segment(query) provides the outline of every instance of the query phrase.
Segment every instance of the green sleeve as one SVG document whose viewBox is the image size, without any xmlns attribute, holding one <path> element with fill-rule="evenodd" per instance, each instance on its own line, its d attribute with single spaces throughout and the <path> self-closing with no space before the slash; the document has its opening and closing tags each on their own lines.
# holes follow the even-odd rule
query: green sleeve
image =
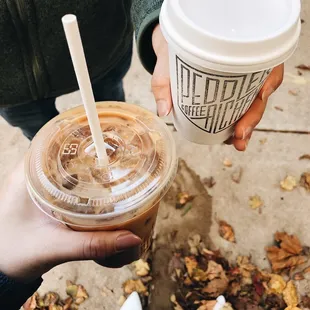
<svg viewBox="0 0 310 310">
<path fill-rule="evenodd" d="M 155 27 L 159 21 L 159 15 L 163 0 L 133 0 L 132 11 L 132 19 L 135 31 L 138 53 L 141 61 L 146 70 L 150 73 L 153 73 L 156 62 L 156 56 L 153 49 L 152 44 L 152 33 Z"/>
</svg>

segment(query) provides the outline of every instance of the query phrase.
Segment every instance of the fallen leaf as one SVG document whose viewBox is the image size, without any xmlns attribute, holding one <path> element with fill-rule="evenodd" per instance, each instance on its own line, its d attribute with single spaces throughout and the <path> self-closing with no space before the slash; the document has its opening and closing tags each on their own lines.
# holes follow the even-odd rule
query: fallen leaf
<svg viewBox="0 0 310 310">
<path fill-rule="evenodd" d="M 232 181 L 233 181 L 238 184 L 240 183 L 243 173 L 243 169 L 242 167 L 238 167 L 232 172 L 231 177 Z"/>
<path fill-rule="evenodd" d="M 85 288 L 83 287 L 85 286 L 79 285 L 78 286 L 76 297 L 78 299 L 83 298 L 85 300 L 89 298 L 89 296 Z"/>
<path fill-rule="evenodd" d="M 211 281 L 212 280 L 216 278 L 222 278 L 225 276 L 226 278 L 222 265 L 218 264 L 214 261 L 213 262 L 212 260 L 208 262 L 208 267 L 206 272 L 207 276 L 207 279 Z"/>
<path fill-rule="evenodd" d="M 305 154 L 301 156 L 300 155 L 299 160 L 310 160 L 310 154 Z"/>
<path fill-rule="evenodd" d="M 129 295 L 135 291 L 138 293 L 140 293 L 146 296 L 148 296 L 148 293 L 147 288 L 142 282 L 140 279 L 135 280 L 131 279 L 123 283 L 124 292 Z"/>
<path fill-rule="evenodd" d="M 269 282 L 268 283 L 269 293 L 272 294 L 282 294 L 286 286 L 286 283 L 282 276 L 275 274 L 271 274 L 271 278 Z"/>
<path fill-rule="evenodd" d="M 293 235 L 289 235 L 284 232 L 277 232 L 275 235 L 275 240 L 279 243 L 279 247 L 275 246 L 268 247 L 266 248 L 267 256 L 272 266 L 272 270 L 275 272 L 280 272 L 285 269 L 289 269 L 294 268 L 299 265 L 305 263 L 306 259 L 301 255 L 303 249 L 298 238 Z"/>
<path fill-rule="evenodd" d="M 197 282 L 204 282 L 208 280 L 208 277 L 207 272 L 206 272 L 203 270 L 199 268 L 197 268 L 193 271 L 192 278 Z"/>
<path fill-rule="evenodd" d="M 190 277 L 191 276 L 193 275 L 193 271 L 198 267 L 198 263 L 195 257 L 193 256 L 188 256 L 190 257 L 185 257 L 185 264 L 187 271 Z"/>
<path fill-rule="evenodd" d="M 201 306 L 196 310 L 213 310 L 217 302 L 215 301 L 217 300 L 210 300 L 208 301 L 204 300 L 201 302 Z"/>
<path fill-rule="evenodd" d="M 298 95 L 298 92 L 294 90 L 290 90 L 287 92 L 291 95 L 296 96 Z"/>
<path fill-rule="evenodd" d="M 211 176 L 211 177 L 204 178 L 202 181 L 203 184 L 209 188 L 215 187 L 214 186 L 216 183 L 215 179 L 213 179 L 215 178 Z"/>
<path fill-rule="evenodd" d="M 301 299 L 301 305 L 305 308 L 310 308 L 310 296 L 303 296 Z"/>
<path fill-rule="evenodd" d="M 202 292 L 207 294 L 211 297 L 217 297 L 220 295 L 221 295 L 227 290 L 229 282 L 227 278 L 217 278 L 209 282 L 208 283 L 202 290 Z"/>
<path fill-rule="evenodd" d="M 125 304 L 126 298 L 123 294 L 122 297 L 121 295 L 118 301 L 118 305 L 120 306 L 123 306 L 124 302 Z"/>
<path fill-rule="evenodd" d="M 177 193 L 177 197 L 176 208 L 179 209 L 183 208 L 186 204 L 194 199 L 194 196 L 193 196 L 186 192 L 182 192 L 178 194 Z"/>
<path fill-rule="evenodd" d="M 300 181 L 300 185 L 306 189 L 308 191 L 310 191 L 310 173 L 306 172 L 302 174 Z"/>
<path fill-rule="evenodd" d="M 66 298 L 64 301 L 63 310 L 70 310 L 70 308 L 73 302 L 73 299 L 70 297 Z"/>
<path fill-rule="evenodd" d="M 310 266 L 306 268 L 303 270 L 304 275 L 305 274 L 310 273 Z"/>
<path fill-rule="evenodd" d="M 295 235 L 290 235 L 285 232 L 276 232 L 275 236 L 275 240 L 278 242 L 280 242 L 280 247 L 289 253 L 296 255 L 299 255 L 302 251 L 303 249 L 299 240 Z"/>
<path fill-rule="evenodd" d="M 310 66 L 303 64 L 296 66 L 297 69 L 304 70 L 310 70 Z"/>
<path fill-rule="evenodd" d="M 137 276 L 143 277 L 148 275 L 150 271 L 150 267 L 148 263 L 142 259 L 137 260 L 139 261 L 134 262 L 135 270 Z"/>
<path fill-rule="evenodd" d="M 226 302 L 225 305 L 220 309 L 223 310 L 234 310 L 232 307 L 232 305 L 230 303 Z"/>
<path fill-rule="evenodd" d="M 305 279 L 303 273 L 301 272 L 297 272 L 299 273 L 294 274 L 293 278 L 292 276 L 293 280 L 297 281 L 304 280 Z"/>
<path fill-rule="evenodd" d="M 201 236 L 199 234 L 195 234 L 195 235 L 189 237 L 188 240 L 188 244 L 190 248 L 190 253 L 193 255 L 198 256 L 199 252 L 199 248 L 201 244 Z"/>
<path fill-rule="evenodd" d="M 24 310 L 35 310 L 37 307 L 37 300 L 38 296 L 39 296 L 37 292 L 33 294 L 30 299 L 26 302 L 24 306 L 23 305 Z"/>
<path fill-rule="evenodd" d="M 225 160 L 224 158 L 223 165 L 226 167 L 232 167 L 233 163 L 232 165 L 232 161 L 226 158 Z"/>
<path fill-rule="evenodd" d="M 282 295 L 271 294 L 266 297 L 265 304 L 268 308 L 266 309 L 273 309 L 275 310 L 280 309 L 284 309 L 286 306 L 284 301 L 282 297 Z"/>
<path fill-rule="evenodd" d="M 183 309 L 177 301 L 176 297 L 174 294 L 170 296 L 170 301 L 175 305 L 174 310 L 183 310 Z"/>
<path fill-rule="evenodd" d="M 249 206 L 254 210 L 261 208 L 264 204 L 264 203 L 260 197 L 261 196 L 256 195 L 251 197 L 250 196 L 249 202 Z"/>
<path fill-rule="evenodd" d="M 263 138 L 265 139 L 260 139 L 259 141 L 261 145 L 263 145 L 267 142 L 267 138 Z"/>
<path fill-rule="evenodd" d="M 183 217 L 192 209 L 192 205 L 190 202 L 187 206 L 186 208 L 185 206 L 185 208 L 181 215 Z"/>
<path fill-rule="evenodd" d="M 293 282 L 294 281 L 289 281 L 287 284 L 287 285 L 283 292 L 283 297 L 288 307 L 297 307 L 298 303 L 298 299 L 296 287 Z"/>
<path fill-rule="evenodd" d="M 287 176 L 280 184 L 282 189 L 286 191 L 291 191 L 295 188 L 297 187 L 297 181 L 295 177 L 291 176 Z"/>
<path fill-rule="evenodd" d="M 219 224 L 219 233 L 222 238 L 230 242 L 235 243 L 236 243 L 234 231 L 231 225 L 230 225 L 225 221 L 220 221 Z"/>
<path fill-rule="evenodd" d="M 56 304 L 60 299 L 60 297 L 57 293 L 53 292 L 49 292 L 46 294 L 45 295 L 43 299 L 44 304 L 47 308 L 47 306 Z"/>
<path fill-rule="evenodd" d="M 180 253 L 174 253 L 174 254 L 171 259 L 168 265 L 168 272 L 171 276 L 176 269 L 183 270 L 184 270 L 185 265 Z"/>
<path fill-rule="evenodd" d="M 275 106 L 274 109 L 279 111 L 282 112 L 284 111 L 283 108 L 279 107 L 280 106 Z"/>
<path fill-rule="evenodd" d="M 68 282 L 67 285 L 66 291 L 67 295 L 68 295 L 74 299 L 74 297 L 75 299 L 77 294 L 78 288 L 78 286 L 77 285 L 70 282 Z"/>
</svg>

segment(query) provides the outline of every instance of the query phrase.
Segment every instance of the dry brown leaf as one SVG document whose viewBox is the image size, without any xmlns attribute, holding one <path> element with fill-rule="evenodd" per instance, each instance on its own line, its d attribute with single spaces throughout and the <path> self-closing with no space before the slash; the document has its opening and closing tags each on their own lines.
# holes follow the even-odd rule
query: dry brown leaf
<svg viewBox="0 0 310 310">
<path fill-rule="evenodd" d="M 262 207 L 263 207 L 264 203 L 260 196 L 256 195 L 255 196 L 251 196 L 249 200 L 249 204 L 250 208 L 252 208 L 254 210 L 258 209 Z"/>
<path fill-rule="evenodd" d="M 202 290 L 203 293 L 207 293 L 210 297 L 215 297 L 215 298 L 222 294 L 227 290 L 229 282 L 228 279 L 223 277 L 224 278 L 217 278 L 209 282 L 208 283 Z"/>
<path fill-rule="evenodd" d="M 207 273 L 203 270 L 198 268 L 196 268 L 193 273 L 192 277 L 195 281 L 199 282 L 203 282 L 207 281 L 208 277 Z"/>
<path fill-rule="evenodd" d="M 302 174 L 300 181 L 300 185 L 306 189 L 308 191 L 310 191 L 310 173 L 306 172 Z"/>
<path fill-rule="evenodd" d="M 231 177 L 232 181 L 238 184 L 240 183 L 242 178 L 243 173 L 243 169 L 242 167 L 238 167 L 232 172 Z"/>
<path fill-rule="evenodd" d="M 175 306 L 174 305 L 174 310 L 183 310 L 183 309 L 179 304 L 177 301 L 176 297 L 174 294 L 170 296 L 170 300 Z"/>
<path fill-rule="evenodd" d="M 310 273 L 310 266 L 306 268 L 303 270 L 304 275 L 305 274 Z"/>
<path fill-rule="evenodd" d="M 310 66 L 308 65 L 302 64 L 295 67 L 298 69 L 303 70 L 310 70 Z"/>
<path fill-rule="evenodd" d="M 24 310 L 35 310 L 37 307 L 37 299 L 39 296 L 37 292 L 33 294 L 29 300 L 28 298 L 28 300 L 23 307 Z"/>
<path fill-rule="evenodd" d="M 285 232 L 276 232 L 275 236 L 275 240 L 278 242 L 280 242 L 280 247 L 284 250 L 294 255 L 300 255 L 303 249 L 299 240 L 295 235 L 290 235 Z"/>
<path fill-rule="evenodd" d="M 230 225 L 225 221 L 219 221 L 219 233 L 222 238 L 230 242 L 235 243 L 236 243 L 236 241 L 234 231 L 231 225 Z"/>
<path fill-rule="evenodd" d="M 77 285 L 70 282 L 71 283 L 67 283 L 67 286 L 66 291 L 67 295 L 68 295 L 74 299 L 75 299 L 77 294 L 78 288 L 78 286 Z"/>
<path fill-rule="evenodd" d="M 48 308 L 48 310 L 63 310 L 63 307 L 59 305 L 50 305 Z"/>
<path fill-rule="evenodd" d="M 279 111 L 282 112 L 284 111 L 283 108 L 279 107 L 280 106 L 275 106 L 274 109 Z"/>
<path fill-rule="evenodd" d="M 209 188 L 215 187 L 214 186 L 216 183 L 215 179 L 213 179 L 215 178 L 211 176 L 211 177 L 204 178 L 202 181 L 203 184 Z"/>
<path fill-rule="evenodd" d="M 137 276 L 143 277 L 148 275 L 150 271 L 150 267 L 148 263 L 142 259 L 137 260 L 139 261 L 134 262 L 135 270 Z"/>
<path fill-rule="evenodd" d="M 267 142 L 267 138 L 266 138 L 259 140 L 260 144 L 263 145 Z"/>
<path fill-rule="evenodd" d="M 68 297 L 68 298 L 64 300 L 64 303 L 63 310 L 70 310 L 70 308 L 73 302 L 73 299 L 70 297 Z"/>
<path fill-rule="evenodd" d="M 216 278 L 221 278 L 226 275 L 223 269 L 222 265 L 218 264 L 212 260 L 208 262 L 208 267 L 206 272 L 207 278 L 207 279 L 211 281 L 212 280 Z"/>
<path fill-rule="evenodd" d="M 194 199 L 194 196 L 193 196 L 186 192 L 182 192 L 178 194 L 177 195 L 176 208 L 179 209 L 183 208 L 186 204 Z"/>
<path fill-rule="evenodd" d="M 196 310 L 213 310 L 217 302 L 215 301 L 217 300 L 210 300 L 208 301 L 204 300 L 201 302 L 201 306 Z"/>
<path fill-rule="evenodd" d="M 43 301 L 45 306 L 53 305 L 57 303 L 60 299 L 60 297 L 57 293 L 53 292 L 49 292 L 44 296 Z"/>
<path fill-rule="evenodd" d="M 221 310 L 234 310 L 232 307 L 232 305 L 230 303 L 226 302 L 224 306 L 223 306 Z"/>
<path fill-rule="evenodd" d="M 130 294 L 134 292 L 135 291 L 138 293 L 145 294 L 143 295 L 148 296 L 148 293 L 147 288 L 142 282 L 140 279 L 135 280 L 131 279 L 123 283 L 124 292 L 127 294 Z"/>
<path fill-rule="evenodd" d="M 299 281 L 306 279 L 305 278 L 302 272 L 297 272 L 292 278 L 294 279 L 292 280 Z"/>
<path fill-rule="evenodd" d="M 305 308 L 310 308 L 310 296 L 303 296 L 301 299 L 301 305 Z"/>
<path fill-rule="evenodd" d="M 233 163 L 232 165 L 232 161 L 226 158 L 225 160 L 224 158 L 223 165 L 226 167 L 232 167 Z"/>
<path fill-rule="evenodd" d="M 282 189 L 286 191 L 290 191 L 294 190 L 297 186 L 297 181 L 295 177 L 293 176 L 288 176 L 282 181 L 281 181 L 280 185 Z"/>
<path fill-rule="evenodd" d="M 199 252 L 199 249 L 202 242 L 201 237 L 199 234 L 195 234 L 195 235 L 189 237 L 187 242 L 190 248 L 190 253 L 193 255 L 198 256 Z"/>
<path fill-rule="evenodd" d="M 120 306 L 123 306 L 124 302 L 125 304 L 126 298 L 123 294 L 122 297 L 121 295 L 118 301 L 118 305 Z"/>
<path fill-rule="evenodd" d="M 298 95 L 298 92 L 294 90 L 290 90 L 287 92 L 291 95 L 296 96 Z"/>
<path fill-rule="evenodd" d="M 287 285 L 283 292 L 283 297 L 288 307 L 296 307 L 298 304 L 299 303 L 297 294 L 297 290 L 295 285 L 292 280 L 287 283 Z"/>
<path fill-rule="evenodd" d="M 186 277 L 183 283 L 185 284 L 183 285 L 190 286 L 193 284 L 193 283 L 189 277 Z"/>
<path fill-rule="evenodd" d="M 302 264 L 306 261 L 305 257 L 301 256 L 302 250 L 303 250 L 299 240 L 296 236 L 292 235 L 288 235 L 287 233 L 283 232 L 277 232 L 275 235 L 275 240 L 280 243 L 280 247 L 274 246 L 268 247 L 266 248 L 267 256 L 272 266 L 272 271 L 279 272 L 285 269 L 290 269 Z"/>
<path fill-rule="evenodd" d="M 300 155 L 299 160 L 310 160 L 310 154 L 305 154 L 301 156 Z"/>
<path fill-rule="evenodd" d="M 288 307 L 286 307 L 285 310 L 302 310 L 302 309 L 298 307 L 294 307 L 290 306 Z"/>
<path fill-rule="evenodd" d="M 191 276 L 193 275 L 193 271 L 197 268 L 198 264 L 198 263 L 195 257 L 193 256 L 188 256 L 190 257 L 185 257 L 185 264 L 187 271 L 190 277 Z"/>
<path fill-rule="evenodd" d="M 271 278 L 269 282 L 268 283 L 268 293 L 271 294 L 282 294 L 286 286 L 286 282 L 283 278 L 282 276 L 275 274 L 271 274 Z"/>
</svg>

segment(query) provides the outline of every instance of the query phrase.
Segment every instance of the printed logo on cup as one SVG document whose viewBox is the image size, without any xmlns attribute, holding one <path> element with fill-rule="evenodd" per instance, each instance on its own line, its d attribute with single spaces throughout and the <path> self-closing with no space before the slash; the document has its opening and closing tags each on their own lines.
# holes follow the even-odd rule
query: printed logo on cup
<svg viewBox="0 0 310 310">
<path fill-rule="evenodd" d="M 199 70 L 188 64 L 176 55 L 177 81 L 177 98 L 178 106 L 181 111 L 188 120 L 203 131 L 214 134 L 218 133 L 230 127 L 243 116 L 250 107 L 272 70 L 270 69 L 264 71 L 240 75 L 222 75 Z"/>
</svg>

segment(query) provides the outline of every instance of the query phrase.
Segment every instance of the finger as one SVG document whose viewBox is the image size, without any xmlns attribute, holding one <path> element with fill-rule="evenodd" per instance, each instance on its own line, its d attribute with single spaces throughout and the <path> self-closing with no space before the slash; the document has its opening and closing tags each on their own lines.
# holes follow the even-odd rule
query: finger
<svg viewBox="0 0 310 310">
<path fill-rule="evenodd" d="M 235 138 L 233 143 L 235 147 L 238 151 L 245 152 L 248 147 L 250 140 L 252 136 L 252 134 L 251 132 L 245 140 L 236 139 Z"/>
<path fill-rule="evenodd" d="M 101 260 L 96 260 L 95 262 L 102 266 L 110 268 L 120 268 L 133 262 L 139 259 L 140 257 L 140 247 L 138 246 L 131 249 L 117 254 L 106 258 L 107 259 Z"/>
<path fill-rule="evenodd" d="M 281 64 L 273 69 L 271 73 L 267 79 L 263 87 L 258 96 L 258 97 L 264 101 L 267 101 L 271 94 L 277 90 L 282 83 L 283 82 L 284 74 L 284 64 Z"/>
<path fill-rule="evenodd" d="M 265 111 L 267 102 L 257 97 L 248 111 L 238 122 L 235 128 L 235 138 L 238 140 L 244 140 L 252 133 L 254 129 L 260 121 Z"/>
<path fill-rule="evenodd" d="M 168 115 L 172 108 L 172 101 L 170 85 L 169 57 L 168 45 L 162 33 L 160 26 L 158 25 L 153 32 L 152 41 L 154 51 L 157 57 L 157 62 L 153 73 L 152 82 L 152 91 L 154 95 L 157 105 L 158 115 L 162 117 Z"/>
<path fill-rule="evenodd" d="M 54 258 L 58 261 L 66 262 L 64 261 L 83 260 L 102 260 L 119 253 L 137 247 L 141 244 L 141 239 L 130 232 L 126 231 L 100 232 L 77 232 L 68 230 L 57 243 L 57 252 L 53 251 Z"/>
<path fill-rule="evenodd" d="M 172 108 L 172 101 L 170 85 L 170 79 L 169 64 L 168 51 L 162 53 L 158 55 L 157 60 L 157 64 L 156 64 L 152 79 L 152 91 L 154 95 L 155 99 L 157 105 L 158 115 L 162 117 L 167 116 L 170 112 Z"/>
<path fill-rule="evenodd" d="M 270 96 L 281 84 L 283 80 L 284 69 L 284 65 L 282 64 L 273 69 L 270 75 L 264 85 L 258 96 L 248 111 L 241 119 L 237 124 L 235 128 L 235 138 L 244 140 L 249 136 L 260 121 L 263 116 L 268 100 Z"/>
</svg>

